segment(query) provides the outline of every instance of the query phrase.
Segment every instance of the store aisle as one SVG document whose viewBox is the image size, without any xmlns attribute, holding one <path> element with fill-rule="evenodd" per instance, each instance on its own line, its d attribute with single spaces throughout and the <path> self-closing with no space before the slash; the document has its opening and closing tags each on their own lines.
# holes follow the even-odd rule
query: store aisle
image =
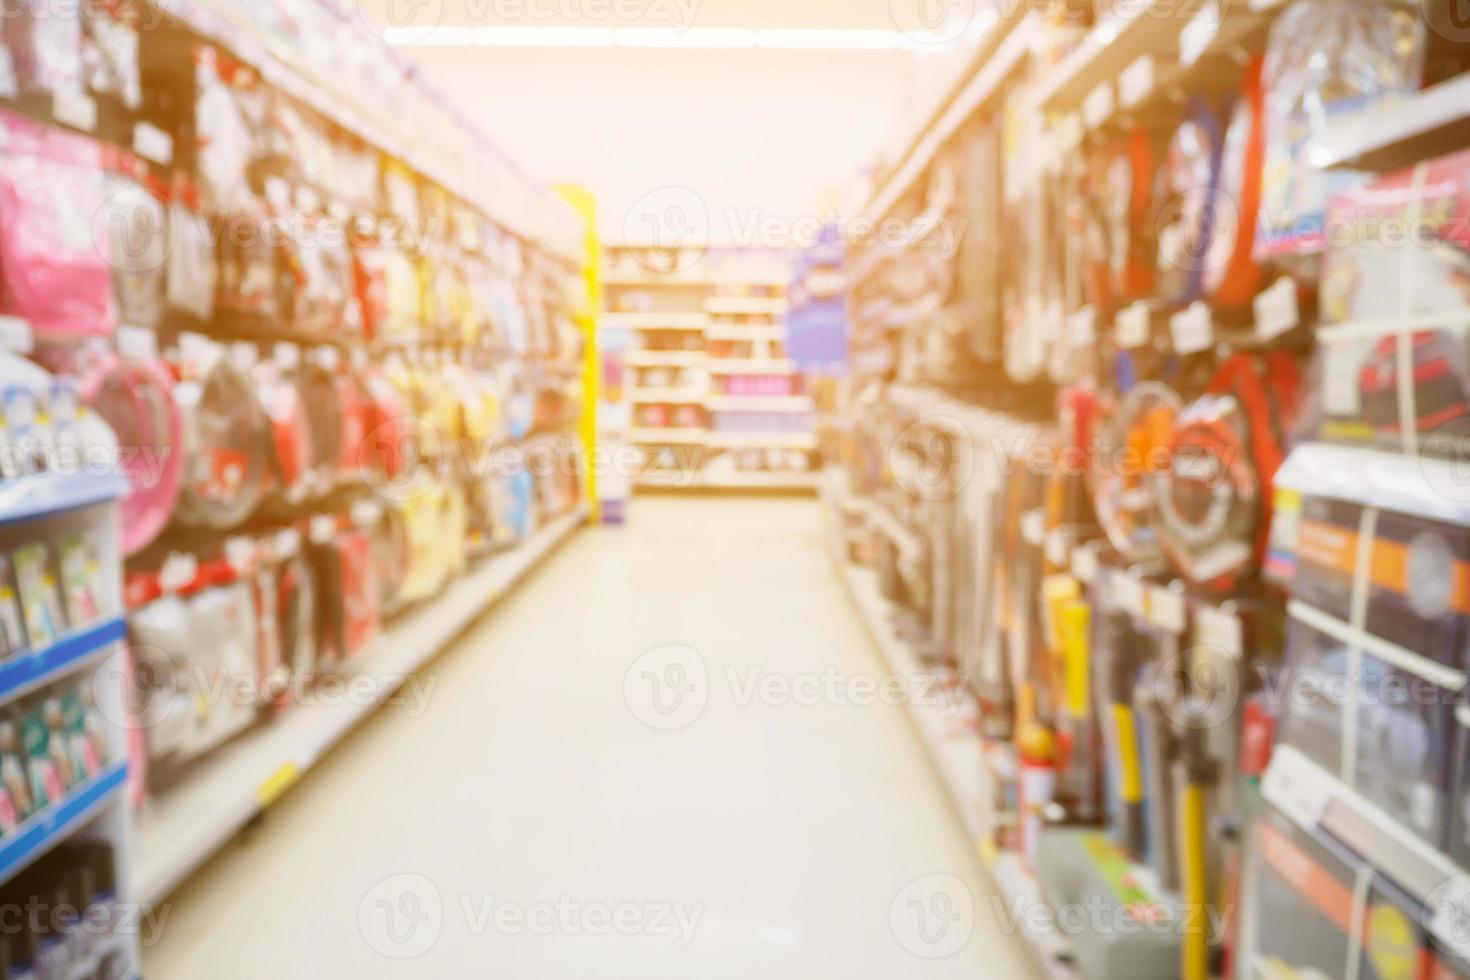
<svg viewBox="0 0 1470 980">
<path fill-rule="evenodd" d="M 387 707 L 271 810 L 264 825 L 223 851 L 173 897 L 160 943 L 144 952 L 149 980 L 266 976 L 582 978 L 1013 978 L 1031 974 L 1025 945 L 1000 927 L 1014 911 L 995 899 L 901 706 L 868 703 L 865 679 L 882 677 L 881 663 L 843 593 L 822 544 L 818 504 L 790 500 L 654 499 L 637 503 L 630 529 L 585 531 L 422 678 L 428 710 Z"/>
</svg>

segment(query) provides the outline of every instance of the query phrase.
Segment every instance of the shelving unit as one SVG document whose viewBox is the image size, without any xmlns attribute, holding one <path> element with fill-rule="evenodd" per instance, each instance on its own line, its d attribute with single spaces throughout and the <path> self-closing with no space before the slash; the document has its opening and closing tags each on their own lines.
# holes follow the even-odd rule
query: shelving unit
<svg viewBox="0 0 1470 980">
<path fill-rule="evenodd" d="M 196 770 L 166 793 L 152 800 L 140 816 L 137 894 L 144 902 L 159 902 L 252 819 L 279 799 L 343 738 L 398 690 L 408 677 L 426 667 L 537 568 L 586 521 L 587 510 L 583 508 L 549 524 L 515 550 L 492 557 L 461 578 L 440 597 L 405 614 L 387 629 L 376 651 L 355 670 L 354 690 L 370 689 L 370 697 L 297 705 L 284 717 L 239 738 L 202 760 Z"/>
<path fill-rule="evenodd" d="M 879 591 L 875 570 L 850 563 L 840 530 L 847 504 L 839 473 L 827 472 L 820 479 L 830 557 L 854 607 L 883 658 L 886 671 L 907 681 L 905 690 L 944 690 L 958 710 L 948 711 L 940 698 L 906 699 L 910 718 L 935 770 L 1007 909 L 1033 907 L 1043 901 L 1033 879 L 1023 870 L 1017 854 L 997 851 L 988 844 L 992 779 L 984 745 L 976 727 L 979 710 L 957 679 L 945 673 L 924 670 L 918 657 L 894 627 L 894 611 Z M 1086 974 L 1076 969 L 1062 930 L 1033 930 L 1038 918 L 1022 914 L 1017 920 L 1039 970 L 1051 980 L 1083 980 Z"/>
<path fill-rule="evenodd" d="M 608 265 L 619 269 L 608 276 L 608 308 L 602 327 L 619 337 L 607 346 L 624 349 L 618 369 L 626 376 L 621 399 L 631 412 L 626 431 L 609 432 L 649 451 L 649 464 L 635 482 L 645 489 L 811 489 L 811 454 L 816 450 L 814 402 L 802 390 L 803 381 L 785 354 L 789 256 L 710 251 L 691 267 L 659 274 L 660 265 L 639 248 L 615 247 L 608 251 Z"/>
</svg>

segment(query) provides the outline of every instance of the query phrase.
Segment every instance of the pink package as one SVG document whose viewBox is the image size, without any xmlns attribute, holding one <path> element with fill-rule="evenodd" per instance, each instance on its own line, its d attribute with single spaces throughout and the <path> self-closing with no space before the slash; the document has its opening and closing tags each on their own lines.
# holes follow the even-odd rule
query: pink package
<svg viewBox="0 0 1470 980">
<path fill-rule="evenodd" d="M 117 320 L 111 290 L 111 270 L 106 256 L 107 228 L 99 228 L 105 197 L 100 145 L 86 137 L 54 129 L 0 109 L 0 312 L 28 320 L 39 340 L 70 340 L 111 336 Z"/>
</svg>

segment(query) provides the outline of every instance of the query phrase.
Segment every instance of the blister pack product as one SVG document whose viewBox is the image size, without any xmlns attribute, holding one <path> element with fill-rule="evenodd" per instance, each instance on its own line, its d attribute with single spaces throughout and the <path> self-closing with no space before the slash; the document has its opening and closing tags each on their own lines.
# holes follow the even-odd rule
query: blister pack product
<svg viewBox="0 0 1470 980">
<path fill-rule="evenodd" d="M 1224 361 L 1207 394 L 1177 416 L 1169 443 L 1169 468 L 1156 477 L 1160 542 L 1164 552 L 1179 573 L 1195 585 L 1228 591 L 1258 572 L 1267 550 L 1273 501 L 1272 482 L 1285 457 L 1285 440 L 1298 408 L 1302 385 L 1294 357 L 1288 352 L 1272 352 L 1259 356 L 1236 354 Z"/>
<path fill-rule="evenodd" d="M 302 391 L 293 378 L 273 361 L 262 361 L 253 368 L 252 376 L 269 425 L 270 434 L 272 485 L 290 499 L 301 500 L 307 491 L 307 484 L 316 459 L 309 413 Z"/>
<path fill-rule="evenodd" d="M 130 3 L 120 2 L 93 2 L 80 4 L 82 24 L 82 62 L 87 88 L 93 95 L 128 113 L 136 112 L 142 105 L 142 86 L 140 60 L 140 8 Z"/>
<path fill-rule="evenodd" d="M 1144 382 L 1131 387 L 1113 406 L 1103 409 L 1099 430 L 1099 441 L 1092 461 L 1092 493 L 1098 520 L 1112 547 L 1130 563 L 1146 563 L 1162 557 L 1156 526 L 1156 477 L 1169 466 L 1168 444 L 1184 401 L 1171 388 L 1157 382 Z"/>
<path fill-rule="evenodd" d="M 1330 196 L 1362 180 L 1355 172 L 1319 168 L 1311 151 L 1334 122 L 1403 97 L 1419 87 L 1423 66 L 1426 26 L 1417 6 L 1374 0 L 1297 0 L 1278 17 L 1272 28 L 1265 63 L 1267 138 L 1261 217 L 1256 240 L 1257 256 L 1270 260 L 1320 253 L 1327 238 L 1325 212 Z M 1311 279 L 1315 265 L 1293 262 L 1292 271 Z"/>
<path fill-rule="evenodd" d="M 132 487 L 120 505 L 122 521 L 122 544 L 125 556 L 133 556 L 151 544 L 170 522 L 182 488 L 185 461 L 183 418 L 174 399 L 174 378 L 158 361 L 130 360 L 109 352 L 96 355 L 82 379 L 82 398 L 118 435 L 120 442 L 130 450 L 122 468 Z"/>
<path fill-rule="evenodd" d="M 107 175 L 105 209 L 101 216 L 107 230 L 106 246 L 119 322 L 124 326 L 154 330 L 163 318 L 170 250 L 173 246 L 169 224 L 169 214 L 155 187 L 134 158 L 126 157 L 117 161 L 114 169 Z"/>
<path fill-rule="evenodd" d="M 82 93 L 84 86 L 81 5 L 58 6 L 45 0 L 6 0 L 3 12 L 3 37 L 12 59 L 22 94 Z"/>
<path fill-rule="evenodd" d="M 252 379 L 226 358 L 220 356 L 178 385 L 174 394 L 184 420 L 186 468 L 177 518 L 185 524 L 222 529 L 235 528 L 253 514 L 269 486 L 271 471 L 271 431 Z"/>
<path fill-rule="evenodd" d="M 0 109 L 0 311 L 28 320 L 39 340 L 72 341 L 111 336 L 117 323 L 111 290 L 111 270 L 100 241 L 97 223 L 106 199 L 100 147 L 94 140 L 51 128 Z"/>
<path fill-rule="evenodd" d="M 1202 271 L 1202 289 L 1214 307 L 1233 311 L 1249 306 L 1261 286 L 1261 268 L 1254 255 L 1256 228 L 1261 207 L 1265 159 L 1265 115 L 1264 58 L 1256 57 L 1247 66 L 1241 85 L 1241 93 L 1230 113 L 1218 171 L 1214 224 Z"/>
<path fill-rule="evenodd" d="M 1190 103 L 1188 116 L 1172 136 L 1155 179 L 1154 204 L 1157 231 L 1156 294 L 1168 305 L 1185 306 L 1199 298 L 1217 216 L 1222 207 L 1217 201 L 1224 140 L 1223 126 L 1215 107 L 1198 95 Z"/>
<path fill-rule="evenodd" d="M 1466 670 L 1470 639 L 1470 529 L 1426 482 L 1419 493 L 1396 494 L 1383 488 L 1414 488 L 1416 481 L 1401 479 L 1396 469 L 1408 464 L 1398 457 L 1325 447 L 1300 447 L 1279 474 L 1277 501 L 1278 524 L 1271 542 L 1273 578 L 1287 586 L 1293 597 L 1345 623 L 1352 620 L 1355 607 L 1363 600 L 1362 624 L 1367 633 L 1451 670 Z M 1353 594 L 1361 572 L 1365 597 Z"/>
<path fill-rule="evenodd" d="M 236 93 L 224 78 L 230 71 L 230 65 L 213 48 L 200 48 L 196 56 L 197 105 L 194 114 L 198 128 L 198 170 L 203 205 L 206 211 L 231 213 L 250 207 L 253 196 L 249 171 L 255 152 L 255 136 Z"/>
<path fill-rule="evenodd" d="M 206 219 L 188 202 L 197 200 L 197 191 L 190 187 L 180 190 L 168 210 L 168 221 L 170 248 L 167 261 L 166 298 L 167 308 L 172 316 L 183 319 L 183 327 L 196 327 L 207 323 L 213 315 L 217 288 L 218 266 L 214 236 Z"/>
<path fill-rule="evenodd" d="M 1261 814 L 1251 828 L 1245 852 L 1251 866 L 1245 877 L 1252 889 L 1242 897 L 1245 905 L 1238 957 L 1242 965 L 1253 964 L 1258 975 L 1342 977 L 1348 975 L 1349 957 L 1355 954 L 1351 940 L 1355 910 L 1354 891 L 1358 868 L 1274 812 L 1269 810 Z"/>
<path fill-rule="evenodd" d="M 1470 152 L 1433 160 L 1345 192 L 1334 199 L 1327 215 L 1333 234 L 1325 260 L 1321 296 L 1324 318 L 1330 323 L 1356 323 L 1456 313 L 1470 308 Z M 1322 435 L 1332 440 L 1394 450 L 1412 450 L 1460 456 L 1459 446 L 1448 426 L 1470 413 L 1470 356 L 1462 336 L 1451 331 L 1426 329 L 1409 334 L 1339 337 L 1328 332 L 1322 345 L 1319 393 Z M 1404 399 L 1400 377 L 1412 378 Z M 1442 429 L 1447 438 L 1435 440 Z"/>
</svg>

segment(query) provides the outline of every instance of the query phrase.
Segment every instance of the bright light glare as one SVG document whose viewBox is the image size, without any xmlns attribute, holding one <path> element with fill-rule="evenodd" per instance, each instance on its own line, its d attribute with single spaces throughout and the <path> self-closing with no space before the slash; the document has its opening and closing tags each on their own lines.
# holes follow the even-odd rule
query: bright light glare
<svg viewBox="0 0 1470 980">
<path fill-rule="evenodd" d="M 683 30 L 656 28 L 469 27 L 465 26 L 442 26 L 426 31 L 416 28 L 393 28 L 385 33 L 390 43 L 403 46 L 459 47 L 475 46 L 486 47 L 590 48 L 607 47 L 685 49 L 741 49 L 758 47 L 775 50 L 888 51 L 899 49 L 933 50 L 934 46 L 901 32 L 882 30 L 785 29 L 740 29 L 704 28 Z"/>
</svg>

